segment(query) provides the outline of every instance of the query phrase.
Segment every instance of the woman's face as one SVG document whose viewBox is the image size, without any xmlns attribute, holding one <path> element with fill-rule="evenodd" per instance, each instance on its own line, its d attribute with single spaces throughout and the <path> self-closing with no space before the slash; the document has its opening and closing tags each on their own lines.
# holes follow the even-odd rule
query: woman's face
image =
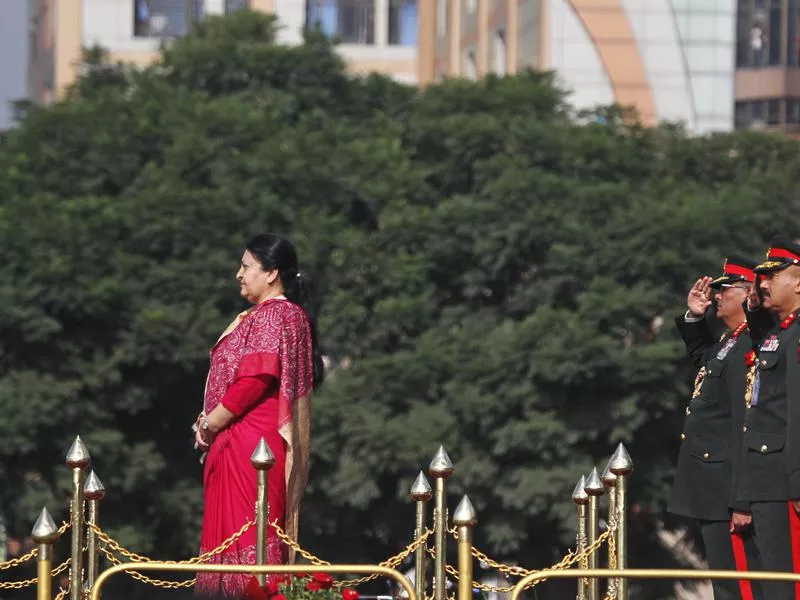
<svg viewBox="0 0 800 600">
<path fill-rule="evenodd" d="M 248 251 L 245 251 L 241 260 L 241 265 L 236 277 L 240 284 L 240 295 L 255 305 L 268 297 L 278 278 L 278 270 L 264 270 L 261 264 L 255 256 Z"/>
</svg>

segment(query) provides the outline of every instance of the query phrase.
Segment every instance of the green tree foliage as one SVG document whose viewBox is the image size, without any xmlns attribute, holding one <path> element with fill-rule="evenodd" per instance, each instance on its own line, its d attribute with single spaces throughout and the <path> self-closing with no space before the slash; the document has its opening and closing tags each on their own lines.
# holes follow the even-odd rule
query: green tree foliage
<svg viewBox="0 0 800 600">
<path fill-rule="evenodd" d="M 572 111 L 548 74 L 530 73 L 478 82 L 448 81 L 419 92 L 379 76 L 352 78 L 326 38 L 311 31 L 302 47 L 274 45 L 274 23 L 270 17 L 243 13 L 208 21 L 164 50 L 160 62 L 142 71 L 109 63 L 97 48 L 87 54 L 85 74 L 62 103 L 28 109 L 19 127 L 0 138 L 0 455 L 0 509 L 15 536 L 24 536 L 42 504 L 64 517 L 70 481 L 62 456 L 76 433 L 83 435 L 109 493 L 103 507 L 103 524 L 127 545 L 143 553 L 175 558 L 195 552 L 201 511 L 200 476 L 189 427 L 200 407 L 209 345 L 241 306 L 232 279 L 245 238 L 262 230 L 282 232 L 297 243 L 305 270 L 317 280 L 323 346 L 333 368 L 315 403 L 313 470 L 303 516 L 303 544 L 333 561 L 375 561 L 407 544 L 413 518 L 407 492 L 416 474 L 443 442 L 457 465 L 449 502 L 468 491 L 480 515 L 477 544 L 497 557 L 537 568 L 554 562 L 571 542 L 574 510 L 568 498 L 579 475 L 604 462 L 617 442 L 627 443 L 636 464 L 631 493 L 637 509 L 633 563 L 660 560 L 653 532 L 669 490 L 683 406 L 693 377 L 671 323 L 696 276 L 717 271 L 727 251 L 762 252 L 772 233 L 798 231 L 797 145 L 779 138 L 746 133 L 689 139 L 674 125 L 651 129 L 628 124 L 613 110 L 604 111 L 604 124 Z"/>
</svg>

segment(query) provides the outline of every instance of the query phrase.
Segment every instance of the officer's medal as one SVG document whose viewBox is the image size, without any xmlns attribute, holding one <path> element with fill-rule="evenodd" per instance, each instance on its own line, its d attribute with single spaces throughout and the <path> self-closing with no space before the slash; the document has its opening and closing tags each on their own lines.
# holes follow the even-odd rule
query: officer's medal
<svg viewBox="0 0 800 600">
<path fill-rule="evenodd" d="M 755 351 L 751 350 L 745 355 L 746 373 L 745 400 L 746 408 L 757 405 L 760 380 L 757 376 L 757 360 Z"/>
<path fill-rule="evenodd" d="M 692 400 L 693 400 L 700 396 L 703 381 L 705 377 L 706 373 L 706 368 L 704 365 L 698 372 L 695 379 L 694 386 L 694 390 L 692 396 Z"/>
</svg>

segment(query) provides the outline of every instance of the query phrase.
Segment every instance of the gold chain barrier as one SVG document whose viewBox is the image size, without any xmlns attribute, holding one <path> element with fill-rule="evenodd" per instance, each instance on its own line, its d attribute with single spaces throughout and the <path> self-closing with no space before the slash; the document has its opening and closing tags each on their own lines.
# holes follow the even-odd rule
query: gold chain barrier
<svg viewBox="0 0 800 600">
<path fill-rule="evenodd" d="M 479 520 L 468 497 L 464 496 L 452 516 L 452 528 L 447 527 L 450 516 L 446 500 L 446 482 L 456 469 L 441 445 L 427 470 L 436 483 L 434 492 L 421 471 L 409 495 L 416 503 L 416 522 L 411 542 L 400 552 L 376 565 L 351 565 L 333 564 L 304 549 L 279 526 L 277 520 L 268 524 L 269 505 L 266 493 L 266 474 L 275 461 L 265 441 L 261 439 L 250 461 L 258 472 L 259 480 L 255 517 L 247 520 L 240 529 L 215 548 L 188 559 L 159 561 L 127 549 L 98 525 L 98 513 L 105 490 L 94 472 L 84 473 L 90 463 L 90 455 L 78 436 L 67 455 L 67 465 L 73 470 L 73 492 L 69 522 L 57 528 L 45 507 L 33 528 L 32 537 L 39 547 L 20 557 L 0 563 L 0 571 L 12 569 L 38 557 L 38 577 L 18 582 L 0 582 L 0 589 L 20 589 L 38 583 L 37 600 L 52 600 L 53 577 L 70 568 L 70 584 L 57 592 L 55 600 L 82 600 L 87 592 L 96 600 L 101 586 L 112 575 L 122 572 L 143 583 L 165 589 L 188 588 L 196 584 L 196 578 L 179 581 L 154 579 L 142 573 L 155 570 L 188 573 L 206 572 L 254 574 L 262 584 L 268 573 L 321 573 L 364 576 L 332 582 L 336 588 L 355 587 L 383 576 L 390 577 L 409 593 L 409 600 L 471 600 L 475 591 L 514 594 L 514 600 L 522 590 L 552 578 L 575 577 L 579 578 L 577 600 L 601 600 L 599 574 L 609 577 L 604 600 L 628 600 L 626 557 L 626 508 L 627 478 L 634 466 L 623 445 L 619 445 L 601 477 L 595 467 L 588 477 L 581 477 L 572 499 L 578 507 L 577 546 L 549 568 L 535 570 L 496 561 L 473 545 L 473 529 Z M 209 563 L 231 547 L 254 525 L 257 530 L 256 564 L 245 565 Z M 296 565 L 265 565 L 269 525 L 293 555 L 298 554 L 310 564 Z M 509 577 L 521 578 L 515 585 L 491 585 L 475 581 L 472 568 L 475 560 L 500 573 L 507 582 Z M 70 527 L 72 531 L 71 557 L 52 569 L 53 542 Z M 458 544 L 458 567 L 447 564 L 447 540 L 451 535 Z M 412 589 L 407 577 L 396 570 L 413 555 L 416 572 Z M 607 525 L 601 534 L 600 502 L 606 491 L 609 487 Z M 600 560 L 597 551 L 607 545 L 609 570 L 597 570 Z M 425 554 L 434 558 L 432 580 L 425 581 Z M 446 592 L 446 580 L 450 576 L 458 583 L 456 595 Z M 430 529 L 425 503 L 433 499 L 435 505 Z M 99 574 L 99 559 L 103 555 L 113 565 Z M 88 549 L 88 562 L 83 562 Z"/>
<path fill-rule="evenodd" d="M 114 566 L 123 562 L 112 552 L 116 552 L 133 562 L 147 563 L 152 562 L 159 562 L 165 564 L 181 564 L 186 565 L 201 564 L 225 551 L 237 541 L 255 522 L 249 519 L 240 529 L 215 548 L 190 559 L 179 561 L 157 561 L 146 556 L 131 551 L 125 548 L 94 523 L 87 523 L 88 528 L 96 534 L 99 540 L 104 543 L 98 548 Z M 187 588 L 195 585 L 196 579 L 180 581 L 173 581 L 153 579 L 135 571 L 126 571 L 130 576 L 140 582 L 167 589 Z"/>
<path fill-rule="evenodd" d="M 506 575 L 521 577 L 525 577 L 536 574 L 567 569 L 577 562 L 582 561 L 591 554 L 599 550 L 607 540 L 613 539 L 614 531 L 609 528 L 590 546 L 579 552 L 568 551 L 561 561 L 545 569 L 533 570 L 517 566 L 500 563 L 494 560 L 473 546 L 471 553 L 473 557 Z M 516 586 L 494 586 L 475 581 L 471 581 L 473 588 L 486 592 L 505 593 L 511 592 Z M 447 565 L 446 570 L 457 582 L 459 579 L 459 572 L 454 566 Z M 526 587 L 532 587 L 546 580 L 546 578 L 537 580 Z M 458 535 L 454 528 L 449 531 L 457 541 Z M 428 547 L 428 553 L 435 558 L 435 550 Z"/>
<path fill-rule="evenodd" d="M 0 571 L 17 567 L 37 557 L 39 553 L 39 549 L 37 546 L 27 553 L 19 557 L 6 561 L 0 563 Z M 60 536 L 69 529 L 71 525 L 64 521 L 58 531 L 58 535 Z"/>
<path fill-rule="evenodd" d="M 0 582 L 0 589 L 7 589 L 11 590 L 22 589 L 38 583 L 38 577 L 25 580 L 6 582 Z M 55 568 L 50 571 L 51 577 L 55 577 L 65 571 L 69 566 L 71 562 L 71 556 Z"/>
<path fill-rule="evenodd" d="M 134 562 L 148 563 L 157 562 L 167 565 L 194 565 L 203 563 L 226 550 L 234 543 L 253 525 L 255 521 L 249 520 L 243 527 L 216 548 L 191 559 L 180 561 L 157 561 L 151 558 L 131 551 L 125 548 L 96 525 L 90 523 L 88 526 L 103 544 L 99 549 L 113 565 L 123 564 L 121 560 L 113 553 L 115 552 Z M 427 541 L 433 531 L 427 529 L 423 535 L 413 541 L 401 552 L 379 563 L 379 567 L 395 568 Z M 272 523 L 278 537 L 287 545 L 314 565 L 321 566 L 332 566 L 330 562 L 315 556 L 303 548 L 282 530 L 276 521 Z M 167 589 L 191 587 L 195 584 L 196 579 L 180 581 L 161 580 L 148 577 L 136 571 L 126 571 L 130 576 L 140 582 Z M 361 578 L 334 582 L 334 587 L 353 587 L 376 579 L 381 574 L 375 573 Z"/>
<path fill-rule="evenodd" d="M 364 573 L 387 577 L 395 581 L 406 593 L 408 600 L 416 600 L 416 595 L 413 588 L 406 577 L 398 571 L 378 565 L 350 564 L 324 565 L 250 565 L 216 564 L 180 564 L 154 561 L 142 563 L 123 563 L 111 567 L 100 574 L 95 584 L 90 591 L 88 600 L 99 600 L 102 587 L 114 574 L 131 571 L 156 570 L 182 572 L 225 573 L 234 573 L 243 575 L 264 574 L 286 574 L 315 573 L 342 574 L 353 573 L 357 574 Z"/>
<path fill-rule="evenodd" d="M 0 563 L 0 570 L 8 570 L 19 566 L 39 556 L 40 548 L 36 547 L 27 553 L 19 557 Z M 0 590 L 14 590 L 23 589 L 37 583 L 38 577 L 29 579 L 17 581 L 0 581 Z M 54 577 L 64 571 L 70 565 L 70 559 L 68 559 L 51 571 L 51 576 Z M 60 536 L 70 528 L 70 524 L 65 521 L 57 531 L 57 535 Z"/>
<path fill-rule="evenodd" d="M 403 551 L 379 563 L 378 566 L 393 569 L 401 564 L 406 558 L 412 554 L 425 543 L 433 532 L 429 529 L 426 529 L 421 536 L 412 541 Z M 286 534 L 278 524 L 276 519 L 272 524 L 278 537 L 286 544 L 307 560 L 313 565 L 320 566 L 331 566 L 331 563 L 312 554 L 303 548 L 294 540 Z M 381 574 L 375 573 L 374 574 L 356 579 L 335 581 L 333 585 L 336 587 L 354 587 L 373 580 Z"/>
<path fill-rule="evenodd" d="M 546 574 L 542 572 L 533 573 L 519 582 L 514 588 L 510 600 L 520 600 L 520 596 L 525 589 L 538 582 L 539 578 L 546 577 L 557 579 L 582 578 L 603 578 L 650 579 L 685 580 L 734 580 L 796 582 L 800 584 L 800 573 L 786 572 L 752 571 L 717 570 L 677 569 L 576 569 Z"/>
</svg>

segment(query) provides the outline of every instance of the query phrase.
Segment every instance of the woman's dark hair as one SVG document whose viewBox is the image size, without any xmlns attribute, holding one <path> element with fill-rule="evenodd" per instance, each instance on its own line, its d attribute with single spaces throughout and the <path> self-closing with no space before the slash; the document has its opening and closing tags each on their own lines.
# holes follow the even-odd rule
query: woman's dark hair
<svg viewBox="0 0 800 600">
<path fill-rule="evenodd" d="M 315 389 L 321 384 L 324 378 L 324 366 L 317 338 L 316 313 L 312 300 L 310 284 L 307 277 L 298 270 L 297 252 L 291 242 L 278 236 L 270 234 L 260 234 L 251 239 L 246 245 L 246 249 L 255 256 L 265 270 L 277 269 L 287 299 L 303 308 L 309 320 L 312 338 L 313 360 L 313 380 Z"/>
</svg>

